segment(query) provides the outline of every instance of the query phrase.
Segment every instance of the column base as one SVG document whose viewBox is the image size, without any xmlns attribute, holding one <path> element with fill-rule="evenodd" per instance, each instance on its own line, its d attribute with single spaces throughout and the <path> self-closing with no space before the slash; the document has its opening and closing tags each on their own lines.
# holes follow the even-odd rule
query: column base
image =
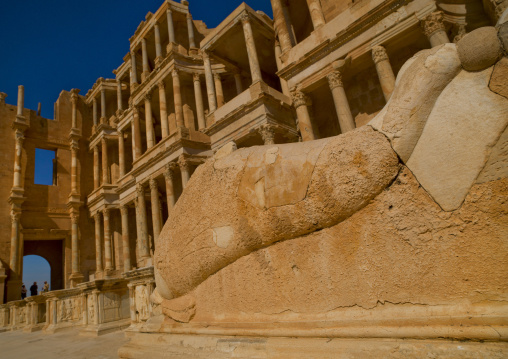
<svg viewBox="0 0 508 359">
<path fill-rule="evenodd" d="M 22 280 L 14 279 L 7 281 L 7 302 L 21 300 L 21 292 Z"/>
<path fill-rule="evenodd" d="M 84 278 L 84 276 L 80 273 L 72 273 L 70 277 L 70 282 L 71 288 L 75 288 L 77 285 L 78 284 L 83 282 Z"/>
<path fill-rule="evenodd" d="M 189 50 L 189 56 L 198 56 L 199 54 L 199 49 L 194 47 L 191 47 Z"/>
</svg>

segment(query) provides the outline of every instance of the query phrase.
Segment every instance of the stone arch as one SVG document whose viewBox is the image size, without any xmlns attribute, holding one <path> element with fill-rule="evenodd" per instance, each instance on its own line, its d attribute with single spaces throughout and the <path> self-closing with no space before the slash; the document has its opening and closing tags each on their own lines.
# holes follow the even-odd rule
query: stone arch
<svg viewBox="0 0 508 359">
<path fill-rule="evenodd" d="M 23 257 L 29 255 L 36 255 L 45 259 L 50 264 L 50 272 L 51 290 L 64 289 L 64 240 L 26 240 L 24 243 Z"/>
</svg>

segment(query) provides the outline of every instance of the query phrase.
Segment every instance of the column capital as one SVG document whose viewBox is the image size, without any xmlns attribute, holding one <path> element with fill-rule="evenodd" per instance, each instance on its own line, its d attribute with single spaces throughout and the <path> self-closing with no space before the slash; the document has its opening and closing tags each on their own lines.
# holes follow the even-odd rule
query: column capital
<svg viewBox="0 0 508 359">
<path fill-rule="evenodd" d="M 73 140 L 70 144 L 70 148 L 72 152 L 77 152 L 79 150 L 79 146 L 77 141 Z"/>
<path fill-rule="evenodd" d="M 150 102 L 152 98 L 152 94 L 151 91 L 147 91 L 144 95 L 143 98 L 145 101 L 146 103 L 146 101 Z"/>
<path fill-rule="evenodd" d="M 187 20 L 188 19 L 192 19 L 192 16 L 190 12 L 189 11 L 186 15 Z"/>
<path fill-rule="evenodd" d="M 136 184 L 136 191 L 138 195 L 142 195 L 144 196 L 145 191 L 144 186 L 141 182 Z"/>
<path fill-rule="evenodd" d="M 19 222 L 21 214 L 20 212 L 15 211 L 11 211 L 10 215 L 11 217 L 11 223 L 13 224 Z"/>
<path fill-rule="evenodd" d="M 97 222 L 100 221 L 101 212 L 99 211 L 97 211 L 93 216 L 95 221 Z"/>
<path fill-rule="evenodd" d="M 125 204 L 121 204 L 119 208 L 121 213 L 121 215 L 128 215 L 128 206 Z"/>
<path fill-rule="evenodd" d="M 426 36 L 429 37 L 434 33 L 437 31 L 445 31 L 444 20 L 444 15 L 442 11 L 435 11 L 427 16 L 426 18 L 421 21 L 421 25 Z"/>
<path fill-rule="evenodd" d="M 175 178 L 175 174 L 174 171 L 178 168 L 178 164 L 174 162 L 170 162 L 165 166 L 164 175 L 166 179 L 173 179 Z"/>
<path fill-rule="evenodd" d="M 263 124 L 257 129 L 263 140 L 265 144 L 274 144 L 274 139 L 276 127 L 270 124 Z"/>
<path fill-rule="evenodd" d="M 103 210 L 102 208 L 103 217 L 109 217 L 109 213 L 110 209 L 108 208 L 104 208 Z"/>
<path fill-rule="evenodd" d="M 75 91 L 73 90 L 75 89 L 71 90 L 71 103 L 74 107 L 77 103 L 78 99 L 78 94 L 72 91 Z"/>
<path fill-rule="evenodd" d="M 292 92 L 291 91 L 291 96 L 293 104 L 294 107 L 297 108 L 301 106 L 308 105 L 309 98 L 301 91 L 296 90 Z"/>
<path fill-rule="evenodd" d="M 239 19 L 242 23 L 243 24 L 250 22 L 250 15 L 246 12 L 241 15 L 240 15 Z"/>
<path fill-rule="evenodd" d="M 158 190 L 158 186 L 157 182 L 154 178 L 150 178 L 149 181 L 149 186 L 151 190 Z"/>
<path fill-rule="evenodd" d="M 136 116 L 140 117 L 139 116 L 139 110 L 138 106 L 134 105 L 132 107 L 133 111 L 133 115 Z"/>
<path fill-rule="evenodd" d="M 124 134 L 123 130 L 119 129 L 118 128 L 117 133 L 119 138 L 122 137 L 122 139 Z"/>
<path fill-rule="evenodd" d="M 106 137 L 102 137 L 101 140 L 101 144 L 103 145 L 107 145 L 107 141 Z"/>
<path fill-rule="evenodd" d="M 78 224 L 79 218 L 79 214 L 74 212 L 70 214 L 71 222 L 73 224 Z"/>
<path fill-rule="evenodd" d="M 200 80 L 200 74 L 198 73 L 193 73 L 193 81 L 195 82 L 199 82 Z"/>
<path fill-rule="evenodd" d="M 162 80 L 158 82 L 158 86 L 159 90 L 165 90 L 166 84 L 165 86 L 164 80 L 163 82 Z"/>
<path fill-rule="evenodd" d="M 339 71 L 335 71 L 326 76 L 330 87 L 330 89 L 334 90 L 332 89 L 339 87 L 343 87 L 342 76 L 340 72 Z"/>
<path fill-rule="evenodd" d="M 214 80 L 219 81 L 221 81 L 221 77 L 219 73 L 215 72 L 217 73 L 213 73 Z"/>
<path fill-rule="evenodd" d="M 376 64 L 382 61 L 390 60 L 389 59 L 386 50 L 383 46 L 379 45 L 372 47 L 372 58 L 374 62 Z"/>
<path fill-rule="evenodd" d="M 177 77 L 179 76 L 179 72 L 178 69 L 174 68 L 171 73 L 173 78 Z"/>
<path fill-rule="evenodd" d="M 178 161 L 178 165 L 182 171 L 183 170 L 188 171 L 189 169 L 189 164 L 185 156 L 183 154 L 179 156 Z"/>
</svg>

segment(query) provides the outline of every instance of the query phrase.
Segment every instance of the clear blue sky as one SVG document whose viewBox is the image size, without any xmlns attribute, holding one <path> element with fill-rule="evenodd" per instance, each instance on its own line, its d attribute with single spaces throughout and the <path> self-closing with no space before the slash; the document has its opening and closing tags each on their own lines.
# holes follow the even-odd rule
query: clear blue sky
<svg viewBox="0 0 508 359">
<path fill-rule="evenodd" d="M 25 85 L 25 107 L 36 110 L 38 102 L 42 102 L 42 115 L 47 118 L 53 118 L 53 105 L 61 91 L 79 87 L 83 95 L 99 77 L 114 78 L 112 71 L 122 63 L 123 56 L 129 51 L 129 39 L 148 11 L 155 12 L 164 0 L 96 0 L 80 1 L 58 0 L 41 1 L 15 0 L 2 2 L 0 14 L 0 50 L 0 91 L 8 94 L 6 102 L 10 104 L 17 104 L 17 85 Z M 190 8 L 194 19 L 203 21 L 211 28 L 215 27 L 243 1 L 235 0 L 189 0 Z M 252 0 L 245 2 L 255 10 L 260 10 L 272 17 L 270 0 Z"/>
<path fill-rule="evenodd" d="M 38 289 L 39 293 L 42 289 L 45 281 L 46 281 L 51 285 L 50 278 L 50 266 L 48 262 L 43 258 L 39 256 L 33 255 L 23 256 L 23 283 L 26 287 L 28 291 L 27 296 L 30 296 L 30 286 L 35 282 L 37 282 Z"/>
</svg>

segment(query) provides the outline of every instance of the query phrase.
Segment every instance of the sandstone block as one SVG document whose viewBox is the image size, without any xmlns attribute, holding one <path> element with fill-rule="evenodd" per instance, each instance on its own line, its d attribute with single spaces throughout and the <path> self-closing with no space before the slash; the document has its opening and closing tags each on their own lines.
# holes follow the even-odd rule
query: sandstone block
<svg viewBox="0 0 508 359">
<path fill-rule="evenodd" d="M 459 207 L 487 161 L 490 148 L 494 146 L 508 123 L 508 100 L 494 93 L 487 88 L 492 72 L 491 68 L 480 72 L 471 72 L 463 71 L 447 86 L 438 99 L 434 108 L 428 119 L 420 139 L 407 163 L 407 165 L 421 184 L 444 210 L 451 211 Z"/>
<path fill-rule="evenodd" d="M 497 143 L 492 149 L 488 160 L 485 166 L 479 176 L 478 175 L 477 183 L 482 183 L 497 180 L 508 177 L 508 128 L 504 130 L 504 131 Z"/>
<path fill-rule="evenodd" d="M 495 66 L 490 80 L 489 87 L 492 91 L 507 98 L 508 98 L 508 58 L 503 57 Z"/>
<path fill-rule="evenodd" d="M 457 44 L 457 49 L 463 68 L 468 71 L 479 71 L 488 68 L 498 61 L 498 60 L 502 55 L 502 50 L 500 41 L 497 35 L 497 30 L 493 27 L 481 27 L 465 35 Z"/>
<path fill-rule="evenodd" d="M 508 21 L 507 21 L 499 27 L 498 32 L 498 36 L 500 40 L 504 50 L 505 55 L 508 55 Z"/>
</svg>

